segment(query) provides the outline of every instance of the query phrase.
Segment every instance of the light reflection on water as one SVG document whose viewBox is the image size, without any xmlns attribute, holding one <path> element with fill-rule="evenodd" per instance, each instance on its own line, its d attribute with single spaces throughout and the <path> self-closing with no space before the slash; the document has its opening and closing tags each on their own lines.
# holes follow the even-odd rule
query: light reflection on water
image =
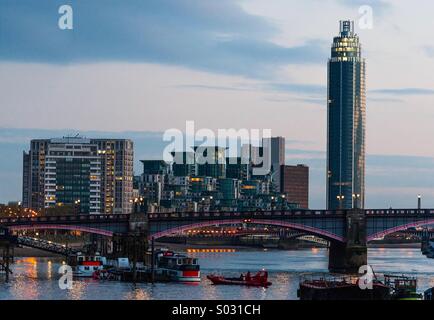
<svg viewBox="0 0 434 320">
<path fill-rule="evenodd" d="M 62 259 L 44 258 L 17 258 L 13 267 L 14 272 L 9 283 L 5 284 L 0 275 L 0 300 L 9 299 L 68 299 L 72 300 L 87 299 L 91 300 L 100 299 L 126 299 L 137 300 L 160 299 L 224 299 L 228 300 L 245 299 L 297 299 L 296 294 L 300 274 L 307 272 L 327 272 L 327 249 L 308 249 L 295 251 L 281 251 L 269 250 L 259 251 L 247 250 L 243 251 L 231 250 L 224 252 L 216 250 L 205 252 L 198 250 L 189 254 L 199 258 L 202 272 L 202 282 L 197 285 L 189 285 L 176 283 L 148 284 L 136 284 L 113 282 L 101 282 L 90 279 L 74 281 L 73 290 L 60 290 L 58 284 L 58 280 L 60 276 L 57 271 L 62 263 Z M 434 286 L 434 259 L 428 259 L 421 254 L 419 249 L 393 249 L 377 248 L 369 250 L 369 262 L 374 268 L 377 274 L 388 273 L 399 273 L 416 275 L 419 280 L 419 292 Z M 270 276 L 270 281 L 274 283 L 268 289 L 231 286 L 212 286 L 205 276 L 211 273 L 223 273 L 229 276 L 238 276 L 242 272 L 250 271 L 254 272 L 263 268 L 268 269 Z"/>
</svg>

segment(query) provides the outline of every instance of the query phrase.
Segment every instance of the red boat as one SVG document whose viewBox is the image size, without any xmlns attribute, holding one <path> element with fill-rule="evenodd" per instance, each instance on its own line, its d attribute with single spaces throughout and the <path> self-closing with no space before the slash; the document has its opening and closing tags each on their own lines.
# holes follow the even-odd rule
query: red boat
<svg viewBox="0 0 434 320">
<path fill-rule="evenodd" d="M 246 286 L 265 287 L 272 285 L 272 283 L 268 281 L 268 271 L 261 271 L 252 277 L 249 272 L 245 275 L 241 274 L 241 276 L 237 278 L 226 278 L 222 276 L 208 275 L 207 278 L 215 285 L 242 285 Z"/>
</svg>

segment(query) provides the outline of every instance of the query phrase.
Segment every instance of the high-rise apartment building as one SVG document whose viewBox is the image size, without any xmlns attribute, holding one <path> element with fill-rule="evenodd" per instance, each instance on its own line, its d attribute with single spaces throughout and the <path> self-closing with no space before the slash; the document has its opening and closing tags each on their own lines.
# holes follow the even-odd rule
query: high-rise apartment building
<svg viewBox="0 0 434 320">
<path fill-rule="evenodd" d="M 77 137 L 67 137 L 59 139 L 32 140 L 30 144 L 30 151 L 23 154 L 23 205 L 34 210 L 42 210 L 58 206 L 69 205 L 76 207 L 78 212 L 85 213 L 130 213 L 132 209 L 133 183 L 133 144 L 131 140 L 117 139 L 88 139 Z"/>
</svg>

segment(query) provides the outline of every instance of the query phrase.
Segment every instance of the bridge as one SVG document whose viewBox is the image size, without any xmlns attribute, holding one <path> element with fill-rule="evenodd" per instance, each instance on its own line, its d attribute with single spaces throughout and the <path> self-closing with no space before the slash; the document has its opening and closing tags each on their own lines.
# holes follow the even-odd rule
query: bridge
<svg viewBox="0 0 434 320">
<path fill-rule="evenodd" d="M 149 225 L 150 237 L 157 239 L 171 234 L 182 233 L 188 230 L 218 225 L 226 225 L 251 224 L 277 226 L 284 228 L 288 228 L 320 237 L 330 242 L 329 259 L 329 270 L 333 272 L 357 272 L 360 266 L 367 264 L 367 242 L 380 238 L 389 234 L 413 228 L 434 224 L 434 209 L 388 209 L 368 210 L 355 209 L 351 210 L 296 210 L 241 212 L 199 212 L 165 213 L 149 213 Z"/>
<path fill-rule="evenodd" d="M 77 215 L 55 216 L 18 217 L 8 217 L 0 218 L 0 226 L 6 227 L 11 231 L 40 230 L 66 230 L 77 231 L 109 237 L 113 237 L 114 234 L 125 234 L 129 232 L 130 215 L 120 214 L 107 215 L 105 214 L 93 214 L 91 215 Z"/>
<path fill-rule="evenodd" d="M 355 209 L 351 210 L 288 210 L 236 212 L 187 212 L 136 214 L 126 215 L 107 215 L 101 214 L 89 215 L 49 216 L 0 218 L 0 226 L 6 227 L 11 231 L 46 229 L 75 230 L 111 237 L 115 235 L 126 235 L 138 225 L 142 227 L 146 224 L 149 237 L 156 239 L 173 234 L 183 233 L 188 230 L 211 226 L 249 224 L 266 225 L 292 229 L 306 234 L 320 237 L 330 242 L 329 259 L 329 270 L 336 272 L 357 272 L 359 267 L 367 264 L 367 242 L 400 231 L 434 224 L 434 209 L 387 209 L 369 210 Z M 147 221 L 143 223 L 143 215 Z"/>
<path fill-rule="evenodd" d="M 434 224 L 434 209 L 426 210 L 415 209 L 357 210 L 338 210 L 334 211 L 322 210 L 297 210 L 275 211 L 237 212 L 219 212 L 165 213 L 149 213 L 149 221 L 150 233 L 155 239 L 175 233 L 180 233 L 188 230 L 218 225 L 241 224 L 245 223 L 283 227 L 288 228 L 336 242 L 347 242 L 346 228 L 348 223 L 353 224 L 355 228 L 360 221 L 355 218 L 362 218 L 364 224 L 358 226 L 366 229 L 366 241 L 371 241 L 399 231 L 403 231 L 411 228 Z"/>
</svg>

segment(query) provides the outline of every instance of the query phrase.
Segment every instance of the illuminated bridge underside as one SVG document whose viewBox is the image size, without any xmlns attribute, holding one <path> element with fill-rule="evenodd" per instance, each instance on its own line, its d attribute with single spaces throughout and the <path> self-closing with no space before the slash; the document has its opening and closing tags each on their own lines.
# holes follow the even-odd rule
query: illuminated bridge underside
<svg viewBox="0 0 434 320">
<path fill-rule="evenodd" d="M 400 218 L 392 219 L 378 218 L 376 219 L 368 218 L 367 221 L 368 234 L 367 241 L 371 241 L 399 231 L 404 231 L 410 228 L 414 228 L 421 227 L 429 225 L 434 225 L 434 217 L 419 218 L 411 217 L 402 217 Z"/>
<path fill-rule="evenodd" d="M 82 226 L 66 225 L 43 224 L 39 225 L 23 225 L 13 226 L 9 227 L 9 230 L 13 231 L 34 230 L 64 230 L 79 231 L 87 233 L 96 234 L 104 236 L 111 237 L 113 236 L 113 232 L 111 231 L 100 229 L 90 227 Z"/>
<path fill-rule="evenodd" d="M 309 234 L 318 236 L 327 240 L 343 242 L 346 241 L 342 234 L 342 221 L 337 220 L 333 221 L 321 221 L 313 219 L 302 219 L 305 221 L 299 221 L 295 222 L 281 220 L 263 219 L 249 219 L 249 224 L 254 224 L 284 227 L 304 232 Z M 188 230 L 211 226 L 222 225 L 241 224 L 245 222 L 245 219 L 231 219 L 227 220 L 212 220 L 194 223 L 188 223 L 181 225 L 165 221 L 157 224 L 150 224 L 151 232 L 150 238 L 158 239 L 159 238 L 170 235 L 184 232 Z"/>
<path fill-rule="evenodd" d="M 238 224 L 246 222 L 257 224 L 285 227 L 323 238 L 331 241 L 346 242 L 345 230 L 348 222 L 346 216 L 352 210 L 291 210 L 283 212 L 252 212 L 248 213 L 238 212 L 212 213 L 183 213 L 161 214 L 150 214 L 149 219 L 151 237 L 158 238 L 172 234 L 203 227 L 219 225 Z M 367 240 L 371 241 L 391 233 L 404 230 L 413 227 L 417 227 L 434 224 L 434 209 L 419 210 L 415 209 L 381 209 L 377 210 L 365 210 Z"/>
<path fill-rule="evenodd" d="M 124 234 L 128 233 L 130 216 L 124 214 L 108 215 L 104 214 L 98 215 L 94 214 L 90 215 L 86 215 L 47 216 L 27 217 L 10 217 L 0 218 L 0 226 L 8 227 L 7 228 L 12 231 L 29 230 L 67 230 L 78 231 L 110 237 L 111 237 L 115 234 Z"/>
</svg>

